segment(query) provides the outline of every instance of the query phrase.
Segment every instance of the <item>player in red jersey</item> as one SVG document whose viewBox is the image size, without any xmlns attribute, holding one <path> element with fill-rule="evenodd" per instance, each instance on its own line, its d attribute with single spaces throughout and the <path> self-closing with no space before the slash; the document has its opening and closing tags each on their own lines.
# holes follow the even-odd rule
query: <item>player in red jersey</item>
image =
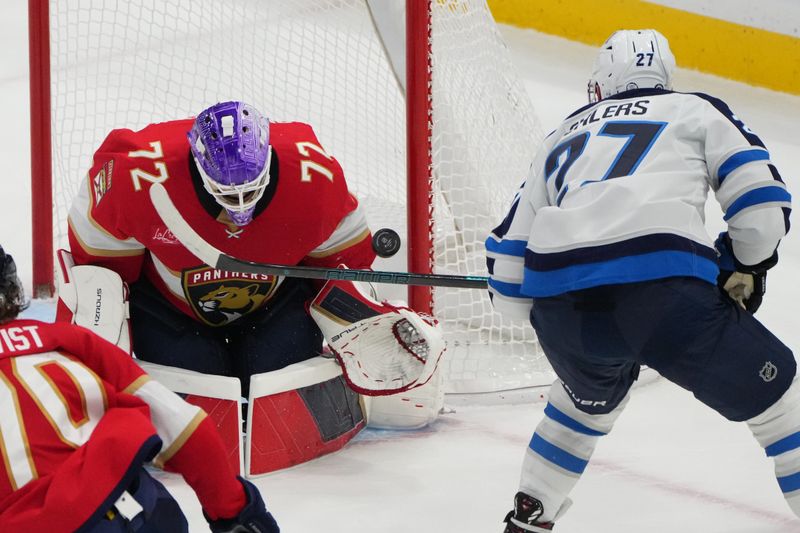
<svg viewBox="0 0 800 533">
<path fill-rule="evenodd" d="M 149 199 L 148 190 L 152 183 L 162 183 L 180 213 L 207 242 L 233 257 L 265 263 L 327 267 L 369 268 L 375 257 L 366 220 L 354 196 L 348 191 L 340 164 L 321 146 L 309 124 L 269 122 L 253 107 L 241 102 L 224 102 L 202 111 L 197 118 L 153 124 L 139 131 L 113 130 L 95 153 L 93 164 L 69 214 L 69 244 L 76 264 L 89 264 L 112 269 L 131 285 L 131 322 L 133 350 L 138 358 L 163 365 L 240 378 L 245 397 L 250 375 L 276 370 L 319 354 L 323 335 L 305 308 L 318 292 L 321 284 L 309 281 L 215 270 L 195 258 L 163 224 Z"/>
<path fill-rule="evenodd" d="M 235 476 L 229 465 L 219 435 L 205 412 L 187 403 L 145 374 L 125 352 L 84 328 L 69 324 L 16 319 L 25 304 L 13 259 L 0 248 L 0 413 L 0 531 L 56 533 L 78 531 L 97 533 L 128 532 L 188 532 L 185 516 L 165 488 L 148 474 L 142 465 L 149 460 L 165 469 L 181 473 L 197 495 L 213 532 L 278 533 L 279 529 L 254 484 Z"/>
</svg>

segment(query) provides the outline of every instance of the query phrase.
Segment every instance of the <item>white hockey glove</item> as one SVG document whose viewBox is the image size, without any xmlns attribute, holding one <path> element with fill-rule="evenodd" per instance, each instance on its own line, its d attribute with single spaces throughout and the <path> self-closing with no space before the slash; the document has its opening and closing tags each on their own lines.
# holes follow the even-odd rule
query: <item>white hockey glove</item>
<svg viewBox="0 0 800 533">
<path fill-rule="evenodd" d="M 345 378 L 352 389 L 364 395 L 375 396 L 394 394 L 424 385 L 433 375 L 446 347 L 440 328 L 433 318 L 421 316 L 408 308 L 394 306 L 386 302 L 376 302 L 353 282 L 332 280 L 327 282 L 310 306 L 310 312 L 326 339 L 330 348 L 341 364 Z"/>
<path fill-rule="evenodd" d="M 754 276 L 750 273 L 732 272 L 727 278 L 723 284 L 722 288 L 728 295 L 744 309 L 747 309 L 747 305 L 750 301 L 754 292 L 755 284 Z"/>
<path fill-rule="evenodd" d="M 717 280 L 718 287 L 732 300 L 742 308 L 752 313 L 756 312 L 761 305 L 766 291 L 766 283 L 767 271 L 777 264 L 778 258 L 777 250 L 768 258 L 756 265 L 743 265 L 734 256 L 731 240 L 727 232 L 722 232 L 714 243 L 719 256 L 718 260 L 720 271 Z"/>
<path fill-rule="evenodd" d="M 58 250 L 57 289 L 59 300 L 57 310 L 56 320 L 70 322 L 87 328 L 130 354 L 131 350 L 130 341 L 128 299 L 128 288 L 117 273 L 109 269 L 91 265 L 75 265 L 71 254 L 65 250 Z"/>
</svg>

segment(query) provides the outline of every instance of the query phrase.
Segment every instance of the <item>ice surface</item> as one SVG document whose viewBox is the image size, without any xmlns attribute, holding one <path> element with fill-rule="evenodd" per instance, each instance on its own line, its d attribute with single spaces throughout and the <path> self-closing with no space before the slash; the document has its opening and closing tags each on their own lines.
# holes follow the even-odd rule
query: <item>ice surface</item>
<svg viewBox="0 0 800 533">
<path fill-rule="evenodd" d="M 307 533 L 496 533 L 516 491 L 522 455 L 545 405 L 540 401 L 479 406 L 476 399 L 448 398 L 451 409 L 427 430 L 411 432 L 365 431 L 344 450 L 309 463 L 255 480 L 285 532 Z M 769 462 L 744 425 L 728 423 L 686 392 L 661 379 L 648 379 L 634 390 L 632 400 L 611 434 L 602 440 L 585 474 L 572 495 L 575 505 L 558 524 L 557 533 L 783 533 L 800 532 L 800 524 L 783 501 Z M 25 283 L 30 286 L 30 213 L 26 21 L 25 2 L 8 2 L 0 19 L 0 46 L 5 52 L 0 68 L 0 101 L 4 104 L 3 126 L 0 130 L 0 159 L 6 169 L 0 181 L 5 201 L 0 228 L 0 242 L 16 257 Z M 546 130 L 585 102 L 585 88 L 594 53 L 592 48 L 530 31 L 502 28 Z M 800 118 L 800 98 L 679 69 L 675 84 L 681 91 L 704 91 L 722 98 L 765 141 L 790 190 L 800 191 L 800 139 L 796 134 Z M 800 238 L 795 231 L 782 243 L 780 265 L 770 272 L 769 291 L 758 317 L 794 350 L 800 349 L 797 304 L 800 300 Z M 158 474 L 185 507 L 194 533 L 207 530 L 195 497 L 178 476 Z M 52 316 L 52 303 L 38 301 L 28 314 L 46 319 Z M 722 228 L 719 208 L 711 204 L 707 212 L 711 232 Z"/>
</svg>

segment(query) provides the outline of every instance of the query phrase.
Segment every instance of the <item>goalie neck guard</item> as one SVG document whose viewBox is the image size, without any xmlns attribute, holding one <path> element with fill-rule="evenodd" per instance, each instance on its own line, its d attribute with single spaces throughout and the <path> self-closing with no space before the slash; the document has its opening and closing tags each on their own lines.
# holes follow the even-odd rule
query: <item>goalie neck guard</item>
<svg viewBox="0 0 800 533">
<path fill-rule="evenodd" d="M 254 108 L 242 102 L 233 101 L 216 104 L 199 113 L 188 135 L 191 151 L 207 192 L 211 194 L 219 205 L 225 209 L 233 222 L 240 227 L 251 222 L 256 204 L 263 194 L 269 182 L 269 169 L 271 158 L 271 148 L 269 144 L 269 122 Z"/>
</svg>

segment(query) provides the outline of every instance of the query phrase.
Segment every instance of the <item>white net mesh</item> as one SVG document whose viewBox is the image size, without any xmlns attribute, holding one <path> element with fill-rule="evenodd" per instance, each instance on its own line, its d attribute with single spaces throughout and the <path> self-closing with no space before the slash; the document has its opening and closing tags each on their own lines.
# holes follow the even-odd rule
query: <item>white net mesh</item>
<svg viewBox="0 0 800 533">
<path fill-rule="evenodd" d="M 390 227 L 405 236 L 406 223 L 405 190 L 405 102 L 363 0 L 75 0 L 51 3 L 51 50 L 55 225 L 56 246 L 66 246 L 66 213 L 94 151 L 111 128 L 139 129 L 149 123 L 188 117 L 219 101 L 237 99 L 250 102 L 275 121 L 296 120 L 312 124 L 323 146 L 341 162 L 350 187 L 365 205 L 371 228 Z M 522 182 L 541 134 L 527 97 L 515 75 L 507 52 L 483 0 L 438 0 L 433 2 L 434 229 L 436 273 L 486 275 L 482 244 L 489 230 L 501 220 L 514 189 Z M 547 383 L 552 377 L 529 325 L 504 325 L 492 310 L 485 290 L 435 289 L 435 309 L 449 344 L 445 367 L 449 391 L 470 392 L 507 389 Z M 375 269 L 404 270 L 405 245 L 394 259 L 377 262 Z M 382 297 L 406 298 L 397 287 L 381 286 Z"/>
<path fill-rule="evenodd" d="M 435 197 L 435 262 L 439 273 L 486 275 L 484 241 L 489 232 L 504 216 L 513 193 L 523 182 L 542 134 L 528 98 L 514 70 L 509 54 L 484 1 L 433 1 L 432 41 L 433 91 L 433 157 Z M 449 347 L 448 366 L 449 391 L 468 392 L 523 387 L 539 381 L 550 382 L 551 378 L 530 325 L 505 323 L 493 310 L 486 291 L 439 288 L 435 290 L 435 314 L 442 321 Z"/>
</svg>

